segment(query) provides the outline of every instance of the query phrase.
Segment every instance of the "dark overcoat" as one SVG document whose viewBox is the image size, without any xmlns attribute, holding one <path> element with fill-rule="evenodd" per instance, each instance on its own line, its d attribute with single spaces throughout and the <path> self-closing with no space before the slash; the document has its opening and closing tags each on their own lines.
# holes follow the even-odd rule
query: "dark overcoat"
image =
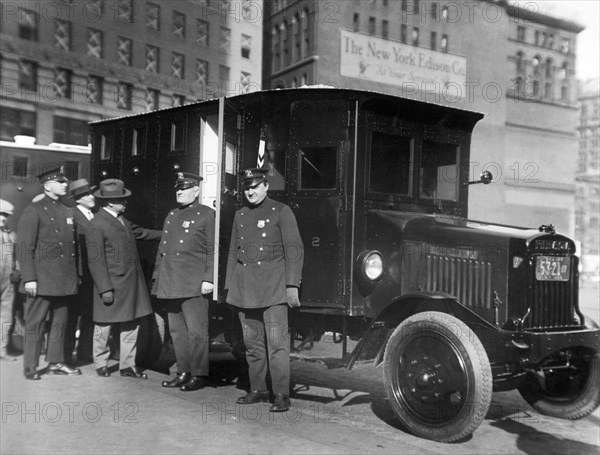
<svg viewBox="0 0 600 455">
<path fill-rule="evenodd" d="M 145 229 L 130 223 L 122 217 L 124 225 L 114 216 L 102 208 L 91 222 L 86 235 L 86 240 L 89 268 L 94 281 L 93 320 L 99 323 L 109 323 L 130 321 L 152 313 L 151 304 L 137 250 L 136 240 L 159 240 L 161 236 L 161 231 Z M 109 290 L 114 290 L 114 302 L 110 305 L 105 305 L 100 295 Z"/>
<path fill-rule="evenodd" d="M 20 291 L 24 293 L 24 283 L 37 281 L 37 294 L 41 296 L 65 296 L 77 294 L 78 277 L 77 264 L 77 248 L 75 234 L 75 228 L 72 209 L 63 204 L 60 200 L 54 200 L 46 196 L 41 199 L 28 205 L 24 210 L 19 218 L 17 230 L 18 234 L 18 258 L 21 268 L 22 277 Z"/>
<path fill-rule="evenodd" d="M 164 221 L 163 234 L 157 254 L 153 276 L 154 281 L 151 293 L 161 299 L 188 298 L 202 295 L 201 290 L 202 281 L 213 282 L 215 239 L 215 232 L 214 228 L 215 220 L 214 210 L 196 201 L 185 207 L 178 207 L 171 210 Z"/>
<path fill-rule="evenodd" d="M 226 278 L 227 303 L 242 308 L 255 308 L 266 307 L 287 302 L 286 286 L 300 286 L 304 255 L 303 245 L 294 214 L 288 206 L 268 197 L 256 207 L 244 207 L 236 212 L 233 223 Z"/>
<path fill-rule="evenodd" d="M 78 309 L 81 314 L 92 316 L 93 286 L 93 280 L 89 268 L 86 241 L 86 234 L 91 222 L 76 206 L 73 210 L 74 218 L 76 229 L 79 258 L 79 262 L 78 267 L 80 280 L 78 296 L 79 298 L 78 305 Z"/>
</svg>

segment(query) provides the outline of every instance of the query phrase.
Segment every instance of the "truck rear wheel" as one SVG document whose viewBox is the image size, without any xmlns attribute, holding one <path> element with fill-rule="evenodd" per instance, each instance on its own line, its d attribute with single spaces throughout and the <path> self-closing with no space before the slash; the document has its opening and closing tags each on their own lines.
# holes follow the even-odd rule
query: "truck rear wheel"
<svg viewBox="0 0 600 455">
<path fill-rule="evenodd" d="M 600 404 L 600 361 L 597 354 L 584 348 L 572 349 L 567 368 L 550 368 L 552 363 L 559 359 L 559 354 L 547 361 L 543 379 L 532 378 L 518 389 L 522 397 L 537 411 L 544 415 L 565 419 L 574 420 L 585 417 L 595 410 Z M 560 356 L 561 364 L 564 364 L 564 356 Z"/>
<path fill-rule="evenodd" d="M 399 325 L 388 340 L 384 358 L 384 381 L 388 399 L 399 419 L 411 432 L 420 437 L 443 442 L 450 442 L 462 439 L 476 430 L 487 414 L 492 396 L 492 375 L 487 354 L 480 341 L 471 329 L 455 317 L 440 312 L 423 312 L 410 317 Z"/>
</svg>

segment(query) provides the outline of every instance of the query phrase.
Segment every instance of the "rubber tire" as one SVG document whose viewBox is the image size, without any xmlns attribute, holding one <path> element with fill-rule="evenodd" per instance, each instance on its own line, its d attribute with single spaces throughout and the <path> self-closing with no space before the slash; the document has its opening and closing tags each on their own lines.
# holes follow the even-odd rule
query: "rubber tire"
<svg viewBox="0 0 600 455">
<path fill-rule="evenodd" d="M 569 420 L 576 420 L 585 417 L 594 411 L 600 404 L 600 360 L 597 353 L 587 363 L 589 373 L 585 379 L 580 392 L 574 399 L 568 400 L 564 400 L 564 398 L 548 396 L 541 386 L 538 381 L 534 378 L 518 388 L 519 392 L 528 404 L 541 414 L 548 416 Z M 570 381 L 571 385 L 574 381 Z"/>
<path fill-rule="evenodd" d="M 384 358 L 384 381 L 388 399 L 394 411 L 404 426 L 416 436 L 442 442 L 450 442 L 460 440 L 472 434 L 479 426 L 487 414 L 492 398 L 493 385 L 491 369 L 486 351 L 475 333 L 465 324 L 453 316 L 438 312 L 423 312 L 412 316 L 403 321 L 394 331 L 387 342 Z M 462 362 L 464 377 L 448 376 L 447 379 L 465 381 L 464 399 L 460 399 L 461 404 L 457 407 L 458 411 L 446 421 L 427 422 L 427 416 L 421 417 L 418 410 L 411 408 L 417 400 L 411 395 L 411 390 L 405 388 L 404 392 L 412 405 L 404 399 L 400 390 L 399 379 L 408 378 L 408 368 L 400 368 L 400 360 L 404 353 L 408 362 L 410 351 L 403 352 L 411 343 L 426 344 L 428 339 L 435 339 L 454 354 L 454 358 L 445 363 L 441 371 L 449 371 L 453 364 L 451 360 Z M 441 415 L 444 406 L 449 407 L 454 404 L 451 398 L 442 401 L 437 415 Z M 428 411 L 423 408 L 422 415 Z M 440 362 L 445 359 L 435 359 Z"/>
</svg>

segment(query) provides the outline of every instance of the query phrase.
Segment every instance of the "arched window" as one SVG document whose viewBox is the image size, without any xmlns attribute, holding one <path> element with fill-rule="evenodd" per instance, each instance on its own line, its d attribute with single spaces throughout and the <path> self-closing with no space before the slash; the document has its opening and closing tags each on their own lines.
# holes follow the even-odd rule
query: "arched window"
<svg viewBox="0 0 600 455">
<path fill-rule="evenodd" d="M 303 20 L 302 29 L 304 53 L 304 58 L 311 54 L 312 51 L 311 46 L 310 25 L 309 24 L 309 12 L 306 7 L 302 12 Z"/>
<path fill-rule="evenodd" d="M 293 60 L 294 62 L 298 61 L 302 59 L 301 48 L 300 19 L 298 13 L 294 17 L 292 24 L 293 28 Z"/>
<path fill-rule="evenodd" d="M 541 94 L 541 84 L 542 66 L 543 66 L 541 58 L 538 54 L 532 60 L 533 75 L 532 88 L 532 96 L 538 98 Z"/>
<path fill-rule="evenodd" d="M 300 34 L 301 60 L 307 57 L 306 40 L 307 24 L 308 20 L 306 10 L 302 10 L 300 17 Z"/>
</svg>

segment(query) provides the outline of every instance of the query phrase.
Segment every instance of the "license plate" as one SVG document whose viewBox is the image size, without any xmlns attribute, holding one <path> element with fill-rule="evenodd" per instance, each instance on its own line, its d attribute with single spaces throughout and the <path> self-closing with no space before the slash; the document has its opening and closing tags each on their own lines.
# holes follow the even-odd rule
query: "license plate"
<svg viewBox="0 0 600 455">
<path fill-rule="evenodd" d="M 570 258 L 566 257 L 538 256 L 536 259 L 536 279 L 539 281 L 568 281 L 570 276 Z"/>
</svg>

